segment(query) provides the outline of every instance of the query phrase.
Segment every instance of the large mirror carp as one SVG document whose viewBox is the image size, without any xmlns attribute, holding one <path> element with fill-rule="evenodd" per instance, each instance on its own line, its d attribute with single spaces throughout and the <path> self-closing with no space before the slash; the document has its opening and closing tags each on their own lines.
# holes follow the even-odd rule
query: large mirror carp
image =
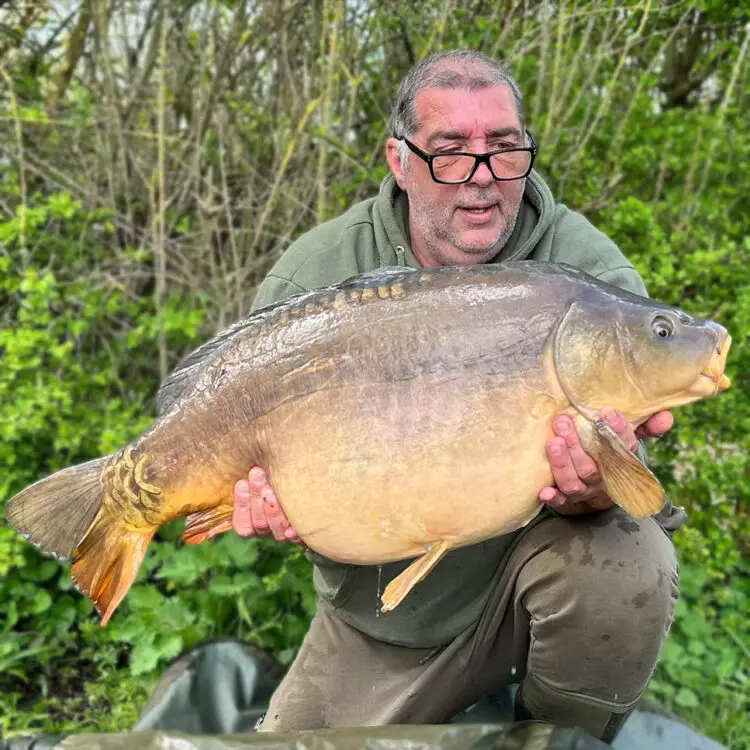
<svg viewBox="0 0 750 750">
<path fill-rule="evenodd" d="M 6 505 L 9 524 L 45 552 L 72 560 L 71 575 L 80 591 L 92 599 L 105 625 L 130 588 L 156 529 L 174 519 L 187 516 L 183 540 L 199 544 L 209 533 L 231 530 L 233 486 L 255 464 L 262 465 L 297 535 L 309 548 L 335 561 L 365 565 L 415 558 L 413 563 L 387 585 L 382 597 L 383 611 L 392 610 L 449 550 L 513 531 L 527 524 L 541 509 L 538 492 L 553 481 L 544 445 L 553 436 L 552 417 L 563 411 L 574 418 L 584 449 L 597 460 L 605 487 L 612 500 L 636 518 L 656 514 L 665 503 L 661 484 L 596 413 L 611 405 L 637 426 L 658 410 L 676 408 L 714 395 L 730 386 L 724 370 L 731 337 L 721 325 L 601 283 L 570 266 L 526 262 L 427 269 L 382 269 L 260 310 L 208 341 L 181 363 L 159 391 L 159 417 L 145 433 L 113 454 L 61 470 L 21 491 Z M 456 513 L 457 493 L 473 500 Z"/>
</svg>

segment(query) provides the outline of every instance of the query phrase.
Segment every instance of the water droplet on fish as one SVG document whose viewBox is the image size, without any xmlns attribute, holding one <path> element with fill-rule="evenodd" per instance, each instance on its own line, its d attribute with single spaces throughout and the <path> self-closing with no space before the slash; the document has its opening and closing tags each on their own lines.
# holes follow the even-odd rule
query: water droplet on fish
<svg viewBox="0 0 750 750">
<path fill-rule="evenodd" d="M 376 606 L 376 617 L 379 617 L 380 612 L 381 608 L 381 587 L 382 569 L 382 565 L 378 565 L 377 591 Z"/>
<path fill-rule="evenodd" d="M 511 675 L 515 675 L 517 671 L 517 670 L 516 666 L 512 666 L 510 671 L 511 673 Z"/>
</svg>

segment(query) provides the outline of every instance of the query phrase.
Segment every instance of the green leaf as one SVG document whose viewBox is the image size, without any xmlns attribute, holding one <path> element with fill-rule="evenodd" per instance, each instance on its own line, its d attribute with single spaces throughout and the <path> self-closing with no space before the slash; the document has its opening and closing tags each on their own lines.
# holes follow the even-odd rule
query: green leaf
<svg viewBox="0 0 750 750">
<path fill-rule="evenodd" d="M 57 561 L 51 560 L 43 560 L 40 564 L 33 566 L 27 566 L 23 569 L 22 576 L 25 580 L 41 583 L 50 579 L 60 570 L 60 565 Z"/>
<path fill-rule="evenodd" d="M 152 672 L 155 668 L 159 660 L 159 651 L 151 644 L 137 644 L 131 653 L 130 664 L 132 675 L 140 675 Z"/>
<path fill-rule="evenodd" d="M 164 602 L 164 598 L 155 588 L 148 586 L 139 586 L 131 588 L 128 594 L 128 604 L 134 610 L 143 610 L 156 611 Z"/>
<path fill-rule="evenodd" d="M 688 610 L 679 620 L 679 624 L 681 631 L 691 638 L 700 639 L 708 638 L 712 632 L 712 628 L 710 624 L 703 615 L 696 611 L 692 610 Z"/>
<path fill-rule="evenodd" d="M 684 687 L 678 690 L 675 697 L 675 701 L 682 707 L 689 708 L 697 707 L 699 703 L 697 696 L 691 689 Z"/>
<path fill-rule="evenodd" d="M 684 659 L 684 649 L 680 644 L 676 642 L 674 638 L 670 638 L 665 645 L 662 651 L 660 659 L 663 662 L 674 664 L 680 664 Z"/>
<path fill-rule="evenodd" d="M 34 598 L 31 609 L 31 613 L 37 615 L 47 611 L 51 606 L 53 601 L 51 596 L 46 590 L 39 590 Z"/>
<path fill-rule="evenodd" d="M 157 652 L 162 660 L 167 660 L 171 659 L 179 654 L 183 647 L 183 641 L 182 636 L 178 633 L 170 633 L 158 638 L 154 644 L 154 648 Z"/>
</svg>

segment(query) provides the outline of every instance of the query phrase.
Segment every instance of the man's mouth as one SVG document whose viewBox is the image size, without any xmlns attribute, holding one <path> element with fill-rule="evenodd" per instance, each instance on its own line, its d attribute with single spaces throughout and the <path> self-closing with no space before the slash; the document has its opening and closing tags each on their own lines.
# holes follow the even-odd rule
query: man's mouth
<svg viewBox="0 0 750 750">
<path fill-rule="evenodd" d="M 497 203 L 477 203 L 458 207 L 464 212 L 470 216 L 477 219 L 486 219 L 490 217 L 497 206 Z"/>
</svg>

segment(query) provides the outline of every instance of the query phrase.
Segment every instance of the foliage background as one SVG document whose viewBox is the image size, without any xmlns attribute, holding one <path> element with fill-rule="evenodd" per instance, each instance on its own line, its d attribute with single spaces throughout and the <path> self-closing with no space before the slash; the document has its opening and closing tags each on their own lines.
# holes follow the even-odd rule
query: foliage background
<svg viewBox="0 0 750 750">
<path fill-rule="evenodd" d="M 0 500 L 58 468 L 112 451 L 151 423 L 157 385 L 183 354 L 246 312 L 263 273 L 294 237 L 375 191 L 387 168 L 382 154 L 390 103 L 400 77 L 416 60 L 433 50 L 467 45 L 506 59 L 525 91 L 528 122 L 542 147 L 538 167 L 559 199 L 587 216 L 617 242 L 643 273 L 652 296 L 722 321 L 734 336 L 729 371 L 735 385 L 722 398 L 679 411 L 675 429 L 649 451 L 673 501 L 688 508 L 691 523 L 675 539 L 682 567 L 682 601 L 649 694 L 731 748 L 750 747 L 748 717 L 747 562 L 750 426 L 750 230 L 749 6 L 715 0 L 696 2 L 423 0 L 417 14 L 396 0 L 160 0 L 0 1 L 0 466 Z M 42 731 L 127 730 L 167 660 L 211 635 L 236 635 L 273 651 L 284 664 L 292 660 L 314 606 L 308 566 L 298 549 L 226 536 L 196 549 L 180 546 L 178 524 L 161 531 L 130 594 L 109 627 L 100 628 L 89 604 L 71 588 L 66 565 L 43 557 L 0 524 L 0 732 L 7 736 Z"/>
</svg>

